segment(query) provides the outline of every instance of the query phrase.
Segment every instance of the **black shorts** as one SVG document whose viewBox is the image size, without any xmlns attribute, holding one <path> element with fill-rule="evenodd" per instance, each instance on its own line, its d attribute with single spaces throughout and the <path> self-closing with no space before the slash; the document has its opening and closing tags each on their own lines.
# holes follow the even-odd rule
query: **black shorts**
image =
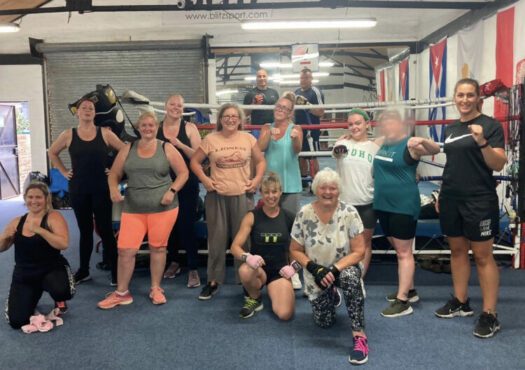
<svg viewBox="0 0 525 370">
<path fill-rule="evenodd" d="M 415 237 L 416 230 L 417 224 L 417 219 L 414 219 L 412 215 L 401 214 L 376 210 L 375 211 L 382 229 L 385 236 L 392 237 L 403 240 L 409 240 Z"/>
<path fill-rule="evenodd" d="M 358 212 L 362 222 L 365 229 L 374 229 L 376 225 L 377 221 L 377 217 L 375 212 L 373 208 L 373 204 L 369 204 L 367 205 L 356 205 L 354 206 Z"/>
<path fill-rule="evenodd" d="M 280 269 L 285 266 L 281 266 L 283 267 L 277 269 L 275 268 L 268 268 L 265 266 L 262 267 L 267 277 L 266 281 L 266 285 L 268 285 L 272 282 L 278 279 L 282 278 L 282 277 L 279 273 Z"/>
<path fill-rule="evenodd" d="M 499 227 L 499 214 L 498 197 L 467 199 L 456 199 L 442 194 L 439 198 L 439 216 L 442 233 L 450 237 L 464 237 L 472 241 L 484 241 L 489 240 L 497 234 Z"/>
</svg>

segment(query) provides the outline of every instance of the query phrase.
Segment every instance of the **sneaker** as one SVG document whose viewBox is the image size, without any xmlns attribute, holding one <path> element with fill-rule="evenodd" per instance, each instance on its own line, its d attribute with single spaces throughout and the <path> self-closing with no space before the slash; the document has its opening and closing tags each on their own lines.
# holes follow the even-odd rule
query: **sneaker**
<svg viewBox="0 0 525 370">
<path fill-rule="evenodd" d="M 74 274 L 74 277 L 75 285 L 88 281 L 92 279 L 89 273 L 89 271 L 85 271 L 80 269 Z"/>
<path fill-rule="evenodd" d="M 291 279 L 293 288 L 294 290 L 298 290 L 302 289 L 302 284 L 298 273 L 297 273 L 293 275 Z"/>
<path fill-rule="evenodd" d="M 208 300 L 210 299 L 217 293 L 218 289 L 218 284 L 212 285 L 211 283 L 207 283 L 207 284 L 202 290 L 198 298 L 200 300 Z"/>
<path fill-rule="evenodd" d="M 418 302 L 420 298 L 419 297 L 416 290 L 414 289 L 410 289 L 407 296 L 408 300 L 409 301 L 407 302 L 414 303 Z M 397 298 L 397 292 L 390 294 L 386 297 L 386 300 L 389 302 L 394 302 Z"/>
<path fill-rule="evenodd" d="M 149 298 L 150 298 L 153 304 L 158 305 L 164 304 L 167 302 L 166 298 L 164 294 L 164 290 L 162 288 L 158 287 L 152 287 L 150 290 Z"/>
<path fill-rule="evenodd" d="M 109 285 L 113 287 L 116 287 L 118 282 L 116 277 L 111 274 L 110 275 L 109 277 L 110 283 Z"/>
<path fill-rule="evenodd" d="M 110 265 L 107 263 L 103 261 L 96 263 L 96 268 L 100 270 L 106 271 L 110 271 L 111 269 Z"/>
<path fill-rule="evenodd" d="M 469 305 L 469 298 L 465 303 L 461 303 L 456 297 L 452 297 L 446 304 L 438 309 L 434 312 L 437 317 L 442 318 L 452 318 L 458 316 L 463 317 L 472 316 L 474 313 L 472 309 Z"/>
<path fill-rule="evenodd" d="M 197 270 L 190 270 L 188 276 L 188 280 L 187 287 L 190 288 L 195 288 L 200 286 L 201 284 L 200 278 Z"/>
<path fill-rule="evenodd" d="M 264 307 L 260 297 L 258 300 L 250 297 L 245 297 L 244 305 L 243 306 L 239 313 L 240 317 L 246 319 L 251 317 L 257 312 L 262 310 Z"/>
<path fill-rule="evenodd" d="M 497 318 L 496 314 L 486 312 L 482 312 L 479 318 L 473 333 L 476 337 L 483 338 L 489 338 L 493 336 L 496 332 L 500 330 L 500 324 Z"/>
<path fill-rule="evenodd" d="M 391 303 L 389 307 L 382 311 L 381 314 L 384 317 L 392 318 L 397 317 L 408 315 L 413 313 L 413 310 L 408 300 L 404 302 L 398 299 L 395 299 L 395 301 Z"/>
<path fill-rule="evenodd" d="M 368 354 L 369 350 L 366 336 L 357 335 L 353 337 L 353 347 L 350 353 L 348 360 L 351 364 L 356 365 L 360 365 L 366 363 L 368 360 Z"/>
<path fill-rule="evenodd" d="M 341 306 L 342 302 L 342 298 L 341 294 L 339 290 L 336 286 L 331 286 L 333 287 L 328 288 L 332 290 L 332 295 L 334 302 L 334 304 L 336 308 Z"/>
<path fill-rule="evenodd" d="M 66 301 L 56 301 L 54 306 L 57 310 L 58 308 L 59 315 L 63 315 L 64 314 L 68 311 L 68 307 Z"/>
<path fill-rule="evenodd" d="M 115 291 L 114 292 L 108 293 L 105 299 L 99 302 L 98 302 L 97 306 L 101 309 L 110 309 L 115 307 L 119 305 L 128 305 L 133 303 L 133 299 L 131 295 L 127 290 L 125 294 L 121 294 Z"/>
<path fill-rule="evenodd" d="M 171 263 L 164 273 L 163 277 L 166 279 L 172 279 L 179 275 L 181 273 L 181 269 L 180 265 L 176 262 L 171 262 Z"/>
</svg>

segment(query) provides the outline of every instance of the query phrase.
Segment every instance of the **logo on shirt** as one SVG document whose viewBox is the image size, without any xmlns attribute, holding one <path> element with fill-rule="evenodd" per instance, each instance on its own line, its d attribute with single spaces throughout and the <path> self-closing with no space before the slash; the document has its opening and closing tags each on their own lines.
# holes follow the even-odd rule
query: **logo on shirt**
<svg viewBox="0 0 525 370">
<path fill-rule="evenodd" d="M 466 134 L 452 138 L 452 134 L 447 137 L 445 141 L 445 144 L 448 144 L 462 139 L 467 137 L 471 137 L 472 136 L 469 132 L 469 134 Z"/>
<path fill-rule="evenodd" d="M 216 164 L 217 168 L 225 169 L 234 168 L 240 168 L 245 167 L 248 163 L 248 159 L 244 159 L 241 153 L 242 152 L 237 151 L 229 155 L 224 157 L 217 160 Z"/>
</svg>

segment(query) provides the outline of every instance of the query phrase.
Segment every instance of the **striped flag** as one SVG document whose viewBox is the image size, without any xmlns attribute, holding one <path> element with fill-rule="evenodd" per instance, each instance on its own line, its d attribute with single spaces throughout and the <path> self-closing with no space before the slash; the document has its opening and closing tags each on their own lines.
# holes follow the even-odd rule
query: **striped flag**
<svg viewBox="0 0 525 370">
<path fill-rule="evenodd" d="M 445 38 L 437 43 L 430 46 L 429 51 L 429 77 L 430 81 L 429 88 L 429 98 L 432 99 L 446 97 L 446 79 L 447 43 L 447 39 Z M 435 125 L 429 127 L 430 137 L 437 142 L 443 142 L 445 133 L 444 125 L 440 125 L 440 128 Z M 446 107 L 437 107 L 429 109 L 429 120 L 446 119 Z"/>
<path fill-rule="evenodd" d="M 399 94 L 400 100 L 409 100 L 409 59 L 407 56 L 407 58 L 400 62 L 399 65 Z"/>
<path fill-rule="evenodd" d="M 380 102 L 384 102 L 386 98 L 385 79 L 385 70 L 383 69 L 379 71 L 379 83 L 377 89 L 378 97 L 378 101 Z"/>
</svg>

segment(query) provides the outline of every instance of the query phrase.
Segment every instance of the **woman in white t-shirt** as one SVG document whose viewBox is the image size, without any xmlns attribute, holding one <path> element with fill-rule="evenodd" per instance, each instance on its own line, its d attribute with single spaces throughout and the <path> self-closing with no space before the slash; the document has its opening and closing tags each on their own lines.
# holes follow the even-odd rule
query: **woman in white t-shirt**
<svg viewBox="0 0 525 370">
<path fill-rule="evenodd" d="M 367 270 L 372 256 L 371 242 L 377 219 L 372 205 L 373 201 L 374 183 L 372 174 L 373 162 L 375 155 L 379 149 L 379 145 L 375 142 L 368 139 L 369 116 L 365 111 L 357 108 L 351 110 L 348 116 L 349 131 L 335 143 L 332 154 L 336 161 L 336 168 L 342 183 L 340 199 L 356 208 L 363 223 L 364 229 L 363 235 L 365 240 L 366 251 L 363 261 L 363 277 Z"/>
</svg>

